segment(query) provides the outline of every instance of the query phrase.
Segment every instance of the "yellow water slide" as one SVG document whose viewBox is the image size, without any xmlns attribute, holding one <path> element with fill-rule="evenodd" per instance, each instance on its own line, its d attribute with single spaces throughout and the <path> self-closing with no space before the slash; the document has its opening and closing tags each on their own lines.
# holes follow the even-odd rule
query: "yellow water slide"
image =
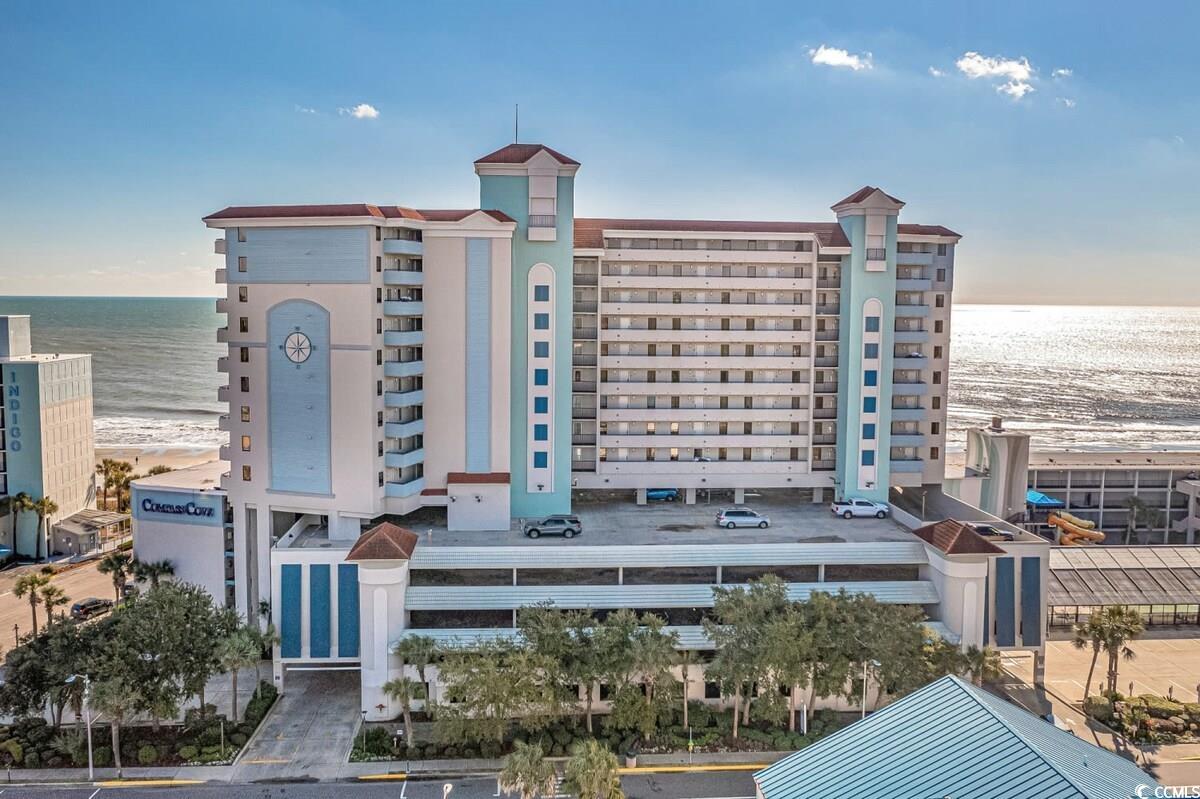
<svg viewBox="0 0 1200 799">
<path fill-rule="evenodd" d="M 1085 543 L 1099 543 L 1105 540 L 1105 534 L 1095 529 L 1095 522 L 1088 520 L 1082 519 L 1064 511 L 1057 511 L 1049 515 L 1046 523 L 1059 529 L 1059 544 L 1066 546 L 1081 545 Z"/>
</svg>

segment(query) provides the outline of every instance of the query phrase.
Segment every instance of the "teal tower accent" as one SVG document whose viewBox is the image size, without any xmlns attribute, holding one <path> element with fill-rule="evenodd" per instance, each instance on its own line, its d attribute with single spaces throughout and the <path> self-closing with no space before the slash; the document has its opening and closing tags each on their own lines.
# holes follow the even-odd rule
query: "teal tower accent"
<svg viewBox="0 0 1200 799">
<path fill-rule="evenodd" d="M 895 315 L 897 220 L 903 203 L 873 187 L 866 187 L 832 207 L 850 244 L 850 254 L 842 257 L 839 330 L 838 421 L 836 465 L 836 493 L 841 497 L 861 497 L 879 502 L 887 500 L 890 483 L 890 447 Z"/>
<path fill-rule="evenodd" d="M 574 174 L 580 164 L 539 144 L 513 144 L 480 159 L 475 165 L 480 181 L 480 208 L 504 212 L 516 222 L 512 243 L 511 326 L 510 468 L 511 511 L 514 516 L 531 517 L 571 511 L 571 380 L 574 219 L 573 204 Z M 534 342 L 542 344 L 534 354 Z M 544 400 L 535 406 L 534 397 Z"/>
</svg>

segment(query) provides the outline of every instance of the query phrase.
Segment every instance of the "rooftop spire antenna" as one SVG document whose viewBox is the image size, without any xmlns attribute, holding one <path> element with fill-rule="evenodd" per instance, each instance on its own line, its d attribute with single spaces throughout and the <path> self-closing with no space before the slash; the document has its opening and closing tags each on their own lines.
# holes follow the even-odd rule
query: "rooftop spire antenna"
<svg viewBox="0 0 1200 799">
<path fill-rule="evenodd" d="M 519 104 L 515 104 L 514 109 L 514 144 L 519 143 Z"/>
</svg>

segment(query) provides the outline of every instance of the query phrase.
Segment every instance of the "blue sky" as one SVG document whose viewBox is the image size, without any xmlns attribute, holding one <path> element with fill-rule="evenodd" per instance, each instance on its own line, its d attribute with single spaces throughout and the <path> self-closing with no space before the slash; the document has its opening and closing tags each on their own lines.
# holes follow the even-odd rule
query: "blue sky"
<svg viewBox="0 0 1200 799">
<path fill-rule="evenodd" d="M 367 201 L 431 207 L 472 207 L 478 198 L 472 159 L 512 140 L 512 105 L 521 103 L 521 140 L 546 142 L 581 161 L 575 202 L 580 215 L 825 220 L 831 203 L 869 182 L 907 201 L 902 220 L 949 225 L 966 236 L 959 250 L 957 301 L 1146 304 L 1200 304 L 1200 257 L 1191 238 L 1200 220 L 1200 49 L 1194 45 L 1200 4 L 982 3 L 277 3 L 212 1 L 203 3 L 5 3 L 0 33 L 0 294 L 214 294 L 212 238 L 199 219 L 229 204 Z"/>
</svg>

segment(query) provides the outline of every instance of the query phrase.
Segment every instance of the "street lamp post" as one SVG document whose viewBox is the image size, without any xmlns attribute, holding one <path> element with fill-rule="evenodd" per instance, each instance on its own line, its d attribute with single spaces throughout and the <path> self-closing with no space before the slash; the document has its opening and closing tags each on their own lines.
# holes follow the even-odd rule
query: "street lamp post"
<svg viewBox="0 0 1200 799">
<path fill-rule="evenodd" d="M 877 668 L 881 666 L 880 662 L 876 660 L 864 660 L 863 665 L 863 677 L 862 700 L 861 718 L 865 720 L 866 712 L 866 702 L 868 675 L 868 665 L 873 666 Z"/>
<path fill-rule="evenodd" d="M 73 674 L 67 678 L 66 683 L 71 685 L 77 679 L 82 679 L 84 684 L 83 695 L 83 706 L 85 714 L 85 720 L 87 739 L 88 761 L 88 775 L 89 781 L 94 781 L 94 765 L 92 735 L 92 719 L 90 709 L 90 679 L 85 675 Z"/>
</svg>

